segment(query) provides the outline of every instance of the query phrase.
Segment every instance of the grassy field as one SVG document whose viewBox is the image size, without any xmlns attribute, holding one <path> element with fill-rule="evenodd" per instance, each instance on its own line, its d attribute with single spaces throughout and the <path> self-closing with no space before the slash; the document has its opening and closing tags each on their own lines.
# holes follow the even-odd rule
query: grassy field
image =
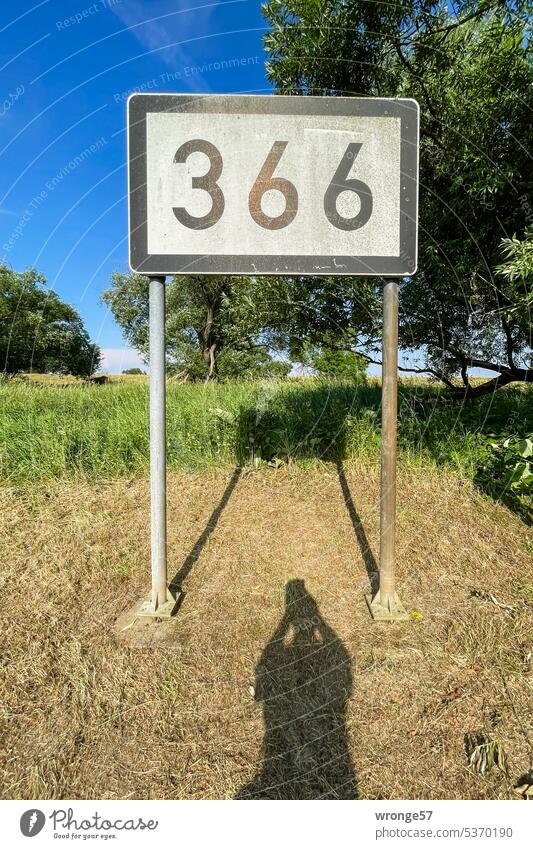
<svg viewBox="0 0 533 849">
<path fill-rule="evenodd" d="M 197 469 L 239 461 L 327 461 L 341 459 L 375 460 L 379 452 L 380 426 L 380 387 L 377 381 L 356 386 L 340 382 L 304 380 L 280 382 L 189 385 L 168 383 L 168 460 L 170 468 Z M 135 378 L 100 386 L 22 382 L 0 383 L 0 483 L 15 485 L 67 476 L 95 480 L 144 474 L 148 467 L 148 389 L 145 378 Z M 399 441 L 403 462 L 451 467 L 472 480 L 490 454 L 491 434 L 533 431 L 532 388 L 509 388 L 474 405 L 435 408 L 423 414 L 419 401 L 438 395 L 438 390 L 425 383 L 404 381 L 399 390 Z"/>
<path fill-rule="evenodd" d="M 379 385 L 351 386 L 314 380 L 275 385 L 169 386 L 169 570 L 185 593 L 179 612 L 170 624 L 134 619 L 129 611 L 149 589 L 149 548 L 147 460 L 147 389 L 141 380 L 98 387 L 11 384 L 0 386 L 0 531 L 2 644 L 0 785 L 3 798 L 513 798 L 513 787 L 533 771 L 532 680 L 533 586 L 528 568 L 533 550 L 530 528 L 520 517 L 476 488 L 475 480 L 489 453 L 489 433 L 529 427 L 531 392 L 512 388 L 474 407 L 421 414 L 416 397 L 436 392 L 425 384 L 405 383 L 401 388 L 397 583 L 411 621 L 381 625 L 370 621 L 363 596 L 376 581 L 379 528 Z M 480 737 L 504 748 L 505 763 L 481 775 L 468 765 L 469 741 Z"/>
<path fill-rule="evenodd" d="M 412 621 L 389 625 L 370 622 L 363 596 L 375 576 L 378 541 L 378 473 L 376 467 L 352 462 L 340 467 L 263 469 L 238 475 L 231 469 L 171 473 L 169 483 L 169 564 L 187 594 L 172 624 L 134 623 L 125 613 L 149 588 L 148 483 L 143 479 L 95 485 L 60 482 L 32 489 L 0 491 L 0 555 L 2 562 L 2 749 L 0 767 L 2 796 L 12 798 L 316 798 L 510 798 L 518 779 L 533 767 L 533 704 L 531 682 L 533 587 L 526 569 L 533 548 L 525 524 L 451 473 L 412 469 L 400 471 L 398 537 L 399 589 Z M 507 756 L 506 771 L 495 768 L 483 777 L 468 767 L 464 747 L 467 736 L 483 733 L 501 742 Z"/>
</svg>

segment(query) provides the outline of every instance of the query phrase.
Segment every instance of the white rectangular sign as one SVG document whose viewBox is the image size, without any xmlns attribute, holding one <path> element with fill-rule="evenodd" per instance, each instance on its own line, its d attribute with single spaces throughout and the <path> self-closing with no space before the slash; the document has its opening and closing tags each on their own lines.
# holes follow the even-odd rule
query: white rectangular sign
<svg viewBox="0 0 533 849">
<path fill-rule="evenodd" d="M 130 236 L 130 265 L 134 271 L 156 274 L 225 274 L 366 275 L 405 276 L 416 271 L 417 231 L 418 103 L 408 99 L 218 95 L 134 95 L 128 101 Z"/>
</svg>

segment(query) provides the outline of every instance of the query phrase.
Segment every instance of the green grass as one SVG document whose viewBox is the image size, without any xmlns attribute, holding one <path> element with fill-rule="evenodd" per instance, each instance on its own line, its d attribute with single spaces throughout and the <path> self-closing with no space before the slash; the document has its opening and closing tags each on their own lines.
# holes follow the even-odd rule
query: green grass
<svg viewBox="0 0 533 849">
<path fill-rule="evenodd" d="M 254 456 L 263 461 L 294 460 L 305 462 L 351 458 L 378 459 L 380 428 L 380 387 L 376 382 L 356 385 L 316 379 L 267 383 L 236 382 L 229 384 L 190 385 L 168 384 L 168 463 L 171 468 L 198 468 L 237 461 L 247 463 Z M 108 478 L 139 475 L 148 469 L 148 387 L 141 382 L 113 383 L 103 386 L 58 386 L 10 381 L 0 385 L 0 483 L 14 485 L 63 477 Z M 438 407 L 424 417 L 419 401 L 439 391 L 427 384 L 405 383 L 399 387 L 399 447 L 404 462 L 444 464 L 473 479 L 490 452 L 489 434 L 532 431 L 532 388 L 517 386 L 498 391 L 494 396 L 464 406 Z"/>
<path fill-rule="evenodd" d="M 12 382 L 0 386 L 0 481 L 13 484 L 69 476 L 81 476 L 89 478 L 111 478 L 141 473 L 148 468 L 149 447 L 148 432 L 148 387 L 140 383 L 56 387 Z M 239 405 L 250 401 L 254 391 L 252 386 L 187 386 L 170 384 L 168 392 L 168 460 L 170 466 L 201 466 L 230 461 L 234 454 L 235 437 L 230 427 L 209 411 L 211 407 L 223 406 L 238 411 Z"/>
</svg>

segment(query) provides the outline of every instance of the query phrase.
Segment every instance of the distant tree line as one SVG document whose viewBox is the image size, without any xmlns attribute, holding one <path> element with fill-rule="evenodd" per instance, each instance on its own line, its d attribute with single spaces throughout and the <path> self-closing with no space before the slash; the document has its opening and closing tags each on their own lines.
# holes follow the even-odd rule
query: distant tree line
<svg viewBox="0 0 533 849">
<path fill-rule="evenodd" d="M 307 305 L 301 305 L 293 302 L 294 288 L 283 278 L 218 277 L 206 276 L 173 276 L 167 282 L 167 306 L 166 339 L 168 370 L 182 380 L 199 381 L 222 380 L 241 378 L 281 378 L 287 376 L 295 359 L 322 375 L 361 379 L 367 367 L 366 361 L 359 354 L 349 351 L 338 351 L 329 344 L 330 333 L 313 334 Z M 148 361 L 149 326 L 149 281 L 145 275 L 114 273 L 111 288 L 103 293 L 103 300 L 108 305 L 127 340 Z M 332 311 L 328 318 L 328 327 L 335 326 L 334 316 Z"/>
<path fill-rule="evenodd" d="M 0 264 L 0 375 L 11 375 L 21 372 L 32 372 L 67 374 L 88 377 L 98 368 L 101 358 L 100 349 L 91 341 L 81 318 L 75 309 L 61 300 L 57 294 L 47 287 L 45 278 L 33 269 L 20 273 Z"/>
</svg>

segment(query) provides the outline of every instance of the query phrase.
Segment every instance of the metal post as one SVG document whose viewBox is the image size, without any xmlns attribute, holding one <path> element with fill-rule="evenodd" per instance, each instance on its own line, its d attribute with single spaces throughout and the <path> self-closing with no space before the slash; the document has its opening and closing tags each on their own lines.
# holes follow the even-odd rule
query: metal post
<svg viewBox="0 0 533 849">
<path fill-rule="evenodd" d="M 166 418 L 165 329 L 165 276 L 152 276 L 149 282 L 149 341 L 150 363 L 150 480 L 151 502 L 151 559 L 152 589 L 151 600 L 143 604 L 140 611 L 141 615 L 164 617 L 170 616 L 175 603 L 170 597 L 167 588 L 167 550 L 166 501 Z"/>
<path fill-rule="evenodd" d="M 396 595 L 395 568 L 396 500 L 397 411 L 398 322 L 398 283 L 396 279 L 389 279 L 384 282 L 383 297 L 382 403 L 381 426 L 381 490 L 380 513 L 380 560 L 379 589 L 374 598 L 367 596 L 367 601 L 373 619 L 386 620 L 407 619 L 408 615 Z"/>
</svg>

